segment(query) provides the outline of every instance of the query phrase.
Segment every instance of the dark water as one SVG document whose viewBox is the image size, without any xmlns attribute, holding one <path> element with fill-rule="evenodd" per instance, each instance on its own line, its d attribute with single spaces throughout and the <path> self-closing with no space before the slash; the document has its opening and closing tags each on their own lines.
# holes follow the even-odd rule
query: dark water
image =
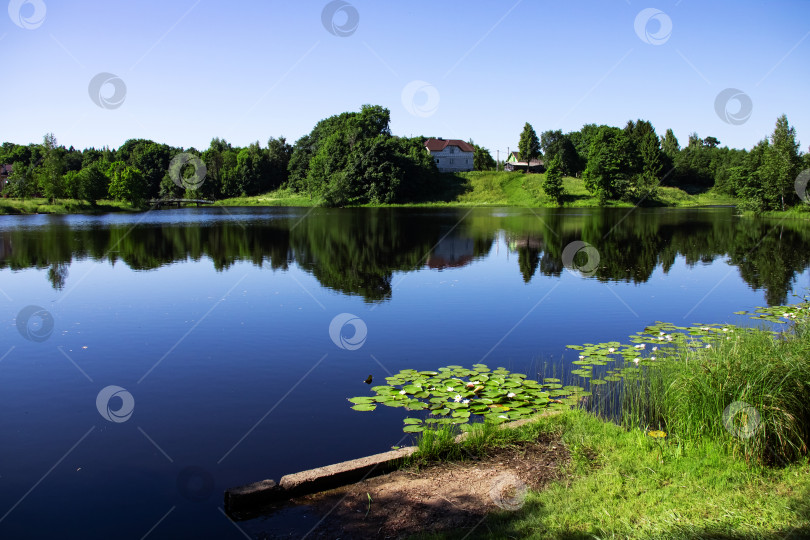
<svg viewBox="0 0 810 540">
<path fill-rule="evenodd" d="M 404 410 L 380 408 L 371 414 L 352 411 L 346 398 L 369 393 L 363 380 L 371 373 L 377 383 L 402 368 L 433 369 L 450 364 L 501 366 L 533 376 L 564 373 L 575 356 L 564 345 L 622 339 L 659 319 L 675 323 L 748 322 L 732 312 L 791 300 L 810 285 L 810 222 L 738 220 L 731 209 L 672 210 L 368 209 L 344 210 L 264 209 L 158 211 L 139 215 L 0 217 L 0 538 L 74 537 L 91 538 L 245 537 L 221 512 L 223 489 L 408 444 L 401 430 Z M 579 240 L 591 243 L 600 257 L 593 276 L 568 271 L 565 266 L 588 264 L 581 255 L 564 263 L 565 246 Z M 329 324 L 343 312 L 358 317 L 332 340 Z M 238 525 L 253 532 L 255 522 Z"/>
</svg>

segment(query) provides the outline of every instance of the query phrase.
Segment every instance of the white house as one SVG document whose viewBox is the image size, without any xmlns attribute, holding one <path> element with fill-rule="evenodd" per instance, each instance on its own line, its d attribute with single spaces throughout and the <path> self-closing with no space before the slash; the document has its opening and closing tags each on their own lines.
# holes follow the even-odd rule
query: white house
<svg viewBox="0 0 810 540">
<path fill-rule="evenodd" d="M 474 147 L 468 143 L 461 140 L 434 138 L 425 141 L 425 147 L 432 155 L 437 167 L 440 172 L 453 172 L 472 171 L 474 168 L 473 156 L 474 158 Z"/>
</svg>

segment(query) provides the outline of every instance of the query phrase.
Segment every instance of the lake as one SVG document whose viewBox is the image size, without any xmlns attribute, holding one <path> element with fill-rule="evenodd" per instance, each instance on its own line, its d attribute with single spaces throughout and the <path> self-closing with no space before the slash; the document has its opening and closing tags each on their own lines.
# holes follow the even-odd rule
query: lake
<svg viewBox="0 0 810 540">
<path fill-rule="evenodd" d="M 566 375 L 577 355 L 565 345 L 624 339 L 653 322 L 754 324 L 734 311 L 793 301 L 810 287 L 810 221 L 738 219 L 731 208 L 682 209 L 419 209 L 205 208 L 94 216 L 0 216 L 0 438 L 0 538 L 62 537 L 66 531 L 83 538 L 242 537 L 255 523 L 231 524 L 220 509 L 225 488 L 382 451 L 413 441 L 401 431 L 405 410 L 382 407 L 373 412 L 354 412 L 346 398 L 372 394 L 364 381 L 370 373 L 377 384 L 402 369 L 433 370 L 450 364 L 502 366 L 534 378 Z M 584 242 L 592 246 L 572 257 L 571 242 Z"/>
</svg>

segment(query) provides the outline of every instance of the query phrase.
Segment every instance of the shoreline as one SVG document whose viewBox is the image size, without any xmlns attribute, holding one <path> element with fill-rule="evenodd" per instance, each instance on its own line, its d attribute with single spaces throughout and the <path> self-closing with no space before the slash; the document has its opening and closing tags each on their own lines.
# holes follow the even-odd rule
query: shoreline
<svg viewBox="0 0 810 540">
<path fill-rule="evenodd" d="M 674 204 L 638 204 L 622 201 L 612 201 L 607 205 L 581 204 L 566 204 L 562 206 L 547 204 L 517 204 L 513 202 L 497 201 L 445 201 L 410 203 L 349 205 L 339 208 L 433 208 L 440 209 L 463 208 L 584 209 L 621 208 L 701 209 L 716 208 L 738 208 L 737 202 L 723 201 L 699 203 L 681 202 Z M 142 213 L 155 210 L 155 207 L 138 208 L 122 202 L 102 201 L 96 205 L 73 199 L 59 199 L 53 203 L 43 198 L 23 199 L 0 199 L 0 216 L 11 215 L 100 215 L 110 213 Z M 287 197 L 270 197 L 264 195 L 253 197 L 243 197 L 235 199 L 225 199 L 213 202 L 209 207 L 237 208 L 241 207 L 328 208 L 306 198 L 297 196 Z M 785 211 L 771 211 L 758 214 L 746 211 L 738 212 L 734 215 L 747 218 L 810 219 L 810 210 L 793 208 Z"/>
</svg>

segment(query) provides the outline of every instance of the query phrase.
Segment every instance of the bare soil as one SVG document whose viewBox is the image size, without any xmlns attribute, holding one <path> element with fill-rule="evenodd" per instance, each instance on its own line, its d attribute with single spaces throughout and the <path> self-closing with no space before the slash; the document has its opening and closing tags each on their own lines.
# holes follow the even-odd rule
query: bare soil
<svg viewBox="0 0 810 540">
<path fill-rule="evenodd" d="M 278 520 L 271 515 L 263 519 L 260 525 L 261 532 L 251 527 L 260 539 L 296 538 L 329 539 L 400 539 L 424 532 L 461 531 L 483 533 L 484 529 L 478 530 L 487 514 L 494 511 L 511 511 L 521 508 L 526 489 L 541 490 L 549 483 L 563 478 L 563 466 L 569 462 L 569 452 L 560 440 L 550 435 L 543 435 L 535 442 L 490 451 L 487 456 L 456 462 L 442 462 L 399 471 L 326 492 L 293 500 L 292 505 L 280 510 Z"/>
</svg>

